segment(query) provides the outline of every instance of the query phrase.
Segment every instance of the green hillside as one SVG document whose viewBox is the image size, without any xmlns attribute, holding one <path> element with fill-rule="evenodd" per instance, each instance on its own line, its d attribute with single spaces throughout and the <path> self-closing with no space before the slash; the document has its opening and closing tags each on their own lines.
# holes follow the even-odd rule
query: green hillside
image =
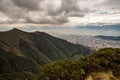
<svg viewBox="0 0 120 80">
<path fill-rule="evenodd" d="M 107 48 L 99 50 L 94 53 L 90 54 L 90 55 L 85 57 L 82 61 L 78 62 L 79 61 L 72 61 L 68 60 L 60 61 L 52 63 L 46 65 L 41 68 L 39 73 L 36 79 L 37 80 L 120 80 L 120 49 L 118 48 L 112 49 L 114 48 Z"/>
<path fill-rule="evenodd" d="M 62 39 L 57 38 L 46 33 L 42 32 L 36 32 L 30 33 L 26 32 L 16 29 L 12 29 L 12 30 L 4 32 L 0 32 L 0 76 L 7 79 L 10 78 L 9 80 L 13 80 L 20 77 L 21 76 L 23 76 L 24 77 L 20 79 L 23 80 L 25 80 L 24 75 L 21 74 L 23 73 L 24 71 L 26 75 L 37 73 L 39 71 L 40 67 L 44 65 L 45 64 L 55 61 L 57 61 L 67 59 L 78 60 L 83 56 L 88 54 L 92 51 L 90 49 L 85 47 L 81 45 L 73 44 Z M 13 79 L 11 78 L 15 75 L 19 76 L 17 77 L 13 77 Z M 76 59 L 77 56 L 79 56 L 80 57 Z M 33 76 L 32 79 L 33 80 Z M 30 78 L 29 80 L 31 80 Z"/>
</svg>

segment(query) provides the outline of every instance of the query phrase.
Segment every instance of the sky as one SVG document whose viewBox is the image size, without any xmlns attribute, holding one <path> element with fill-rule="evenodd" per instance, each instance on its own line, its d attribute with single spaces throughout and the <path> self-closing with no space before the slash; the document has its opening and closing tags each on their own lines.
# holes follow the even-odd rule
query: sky
<svg viewBox="0 0 120 80">
<path fill-rule="evenodd" d="M 0 29 L 6 29 L 15 27 L 18 28 L 33 26 L 39 26 L 37 27 L 44 26 L 70 26 L 89 25 L 103 25 L 110 24 L 108 25 L 115 24 L 120 24 L 120 0 L 0 0 Z"/>
</svg>

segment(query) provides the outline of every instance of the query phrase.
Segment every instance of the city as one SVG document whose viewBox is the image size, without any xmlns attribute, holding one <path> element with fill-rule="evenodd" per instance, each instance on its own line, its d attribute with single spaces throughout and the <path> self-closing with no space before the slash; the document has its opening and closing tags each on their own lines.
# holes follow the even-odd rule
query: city
<svg viewBox="0 0 120 80">
<path fill-rule="evenodd" d="M 83 36 L 69 35 L 61 35 L 60 37 L 67 40 L 68 41 L 76 44 L 80 44 L 88 47 L 95 50 L 100 50 L 98 49 L 109 47 L 116 48 L 120 48 L 120 40 L 114 40 L 104 39 L 94 36 Z"/>
</svg>

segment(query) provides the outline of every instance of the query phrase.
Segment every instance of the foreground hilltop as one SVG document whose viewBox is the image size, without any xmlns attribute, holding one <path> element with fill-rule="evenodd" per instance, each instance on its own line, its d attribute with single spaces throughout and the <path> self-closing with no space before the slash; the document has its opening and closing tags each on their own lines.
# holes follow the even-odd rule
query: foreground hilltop
<svg viewBox="0 0 120 80">
<path fill-rule="evenodd" d="M 43 32 L 32 32 L 32 33 L 19 30 L 15 28 L 14 29 L 4 32 L 0 32 L 0 72 L 1 74 L 6 73 L 14 73 L 12 72 L 19 73 L 23 73 L 27 74 L 27 73 L 31 74 L 32 73 L 36 73 L 38 72 L 40 67 L 45 64 L 51 62 L 58 60 L 69 59 L 75 60 L 79 60 L 82 56 L 90 53 L 91 51 L 90 49 L 85 47 L 81 45 L 73 44 L 62 39 L 55 37 Z M 26 72 L 23 72 L 24 71 Z"/>
<path fill-rule="evenodd" d="M 79 63 L 78 61 L 74 61 L 66 60 L 53 63 L 51 63 L 46 65 L 42 68 L 41 69 L 38 75 L 36 80 L 120 80 L 120 48 L 104 48 L 106 49 L 101 49 L 87 56 L 82 60 Z"/>
</svg>

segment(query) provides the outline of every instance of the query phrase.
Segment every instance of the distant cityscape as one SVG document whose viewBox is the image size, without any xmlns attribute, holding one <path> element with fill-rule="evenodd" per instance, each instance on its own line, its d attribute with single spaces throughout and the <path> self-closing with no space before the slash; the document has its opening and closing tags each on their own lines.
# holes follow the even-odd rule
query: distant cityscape
<svg viewBox="0 0 120 80">
<path fill-rule="evenodd" d="M 120 40 L 104 39 L 99 37 L 93 36 L 83 36 L 69 35 L 61 35 L 58 37 L 60 37 L 67 40 L 68 41 L 76 44 L 80 44 L 88 47 L 92 49 L 97 50 L 103 48 L 111 47 L 116 48 L 120 48 Z"/>
</svg>

